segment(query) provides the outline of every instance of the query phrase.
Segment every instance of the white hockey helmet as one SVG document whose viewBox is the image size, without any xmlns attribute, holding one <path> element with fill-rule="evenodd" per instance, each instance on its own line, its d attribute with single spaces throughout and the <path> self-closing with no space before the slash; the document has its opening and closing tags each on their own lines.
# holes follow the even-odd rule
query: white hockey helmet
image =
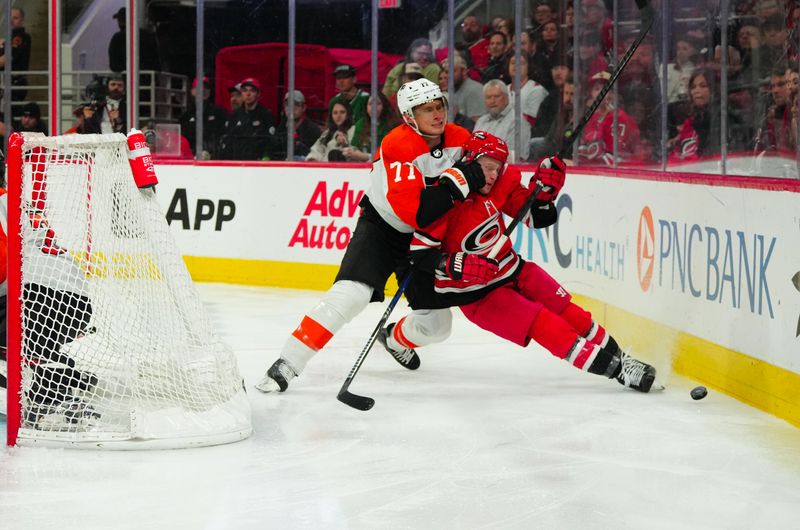
<svg viewBox="0 0 800 530">
<path fill-rule="evenodd" d="M 403 119 L 407 124 L 419 134 L 422 134 L 419 130 L 413 115 L 413 109 L 418 106 L 439 99 L 441 99 L 446 109 L 447 105 L 447 99 L 438 85 L 425 78 L 421 78 L 406 83 L 401 86 L 397 93 L 397 104 Z"/>
</svg>

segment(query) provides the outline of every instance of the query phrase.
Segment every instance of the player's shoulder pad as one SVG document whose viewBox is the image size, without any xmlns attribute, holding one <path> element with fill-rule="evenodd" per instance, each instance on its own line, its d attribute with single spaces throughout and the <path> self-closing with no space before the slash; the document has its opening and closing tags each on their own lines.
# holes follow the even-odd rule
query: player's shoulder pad
<svg viewBox="0 0 800 530">
<path fill-rule="evenodd" d="M 463 127 L 449 122 L 445 127 L 444 137 L 445 147 L 462 147 L 471 136 L 471 133 Z"/>
<path fill-rule="evenodd" d="M 427 144 L 420 135 L 408 126 L 404 124 L 391 130 L 382 141 L 381 148 L 382 158 L 386 161 L 391 161 L 400 160 L 406 162 L 411 162 L 421 155 L 429 151 Z"/>
</svg>

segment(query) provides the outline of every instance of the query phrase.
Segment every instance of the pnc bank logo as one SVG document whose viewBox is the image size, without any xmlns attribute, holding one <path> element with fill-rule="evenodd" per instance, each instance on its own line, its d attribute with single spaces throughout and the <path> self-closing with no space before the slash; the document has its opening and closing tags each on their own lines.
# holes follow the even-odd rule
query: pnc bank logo
<svg viewBox="0 0 800 530">
<path fill-rule="evenodd" d="M 647 292 L 651 285 L 655 261 L 654 256 L 655 238 L 654 225 L 652 213 L 649 207 L 645 206 L 642 210 L 638 223 L 637 242 L 637 274 L 640 285 L 643 291 Z"/>
</svg>

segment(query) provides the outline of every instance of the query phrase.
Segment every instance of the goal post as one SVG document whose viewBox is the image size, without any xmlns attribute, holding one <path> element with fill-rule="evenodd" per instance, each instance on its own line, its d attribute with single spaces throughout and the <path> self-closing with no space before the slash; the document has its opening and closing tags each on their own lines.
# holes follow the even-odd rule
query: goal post
<svg viewBox="0 0 800 530">
<path fill-rule="evenodd" d="M 24 133 L 9 138 L 7 207 L 8 211 L 8 444 L 117 449 L 197 447 L 238 441 L 251 435 L 250 408 L 234 354 L 215 332 L 213 322 L 200 300 L 152 189 L 138 189 L 131 172 L 126 138 L 123 134 L 50 136 Z"/>
</svg>

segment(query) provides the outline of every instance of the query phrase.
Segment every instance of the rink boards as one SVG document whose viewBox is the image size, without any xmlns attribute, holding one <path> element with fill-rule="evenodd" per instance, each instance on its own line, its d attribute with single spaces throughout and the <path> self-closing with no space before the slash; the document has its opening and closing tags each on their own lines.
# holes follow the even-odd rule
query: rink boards
<svg viewBox="0 0 800 530">
<path fill-rule="evenodd" d="M 800 181 L 667 173 L 640 174 L 621 170 L 573 169 L 557 202 L 559 223 L 543 231 L 517 230 L 514 244 L 524 258 L 536 261 L 563 283 L 625 344 L 644 356 L 800 426 Z M 329 287 L 355 224 L 359 201 L 368 184 L 370 165 L 202 163 L 158 166 L 158 196 L 194 280 L 316 289 Z"/>
</svg>

